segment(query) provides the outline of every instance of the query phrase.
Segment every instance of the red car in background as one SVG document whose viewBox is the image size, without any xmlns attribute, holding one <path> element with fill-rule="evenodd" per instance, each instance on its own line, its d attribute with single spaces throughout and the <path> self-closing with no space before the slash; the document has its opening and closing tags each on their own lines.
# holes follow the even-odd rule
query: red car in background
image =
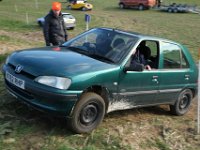
<svg viewBox="0 0 200 150">
<path fill-rule="evenodd" d="M 140 10 L 148 9 L 157 5 L 158 1 L 159 0 L 120 0 L 119 5 L 119 7 L 123 9 L 123 8 L 127 8 L 136 7 Z"/>
</svg>

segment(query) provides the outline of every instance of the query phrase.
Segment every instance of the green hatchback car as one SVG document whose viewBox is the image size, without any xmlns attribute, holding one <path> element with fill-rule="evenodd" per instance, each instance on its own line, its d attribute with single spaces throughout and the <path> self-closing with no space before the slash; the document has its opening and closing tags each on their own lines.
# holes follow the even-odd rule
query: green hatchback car
<svg viewBox="0 0 200 150">
<path fill-rule="evenodd" d="M 166 104 L 170 106 L 170 111 L 176 115 L 184 115 L 188 110 L 192 100 L 197 92 L 197 87 L 198 71 L 195 63 L 186 47 L 182 45 L 172 41 L 160 38 L 109 28 L 94 28 L 81 34 L 58 47 L 44 47 L 17 51 L 8 56 L 2 69 L 5 79 L 5 84 L 9 92 L 21 101 L 39 110 L 50 113 L 54 115 L 65 117 L 72 130 L 77 133 L 82 133 L 89 132 L 96 128 L 102 121 L 105 114 L 112 111 L 128 109 L 139 107 Z M 139 60 L 141 58 L 145 59 L 145 64 Z M 144 57 L 134 57 L 139 54 Z M 137 65 L 134 64 L 134 59 L 137 60 Z"/>
</svg>

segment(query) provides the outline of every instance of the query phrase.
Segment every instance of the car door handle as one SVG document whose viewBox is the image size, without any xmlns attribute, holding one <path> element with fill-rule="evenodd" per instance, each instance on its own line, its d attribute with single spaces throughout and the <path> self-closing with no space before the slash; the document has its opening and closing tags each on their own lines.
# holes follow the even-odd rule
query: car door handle
<svg viewBox="0 0 200 150">
<path fill-rule="evenodd" d="M 190 76 L 191 75 L 185 75 L 185 80 L 189 80 Z"/>
<path fill-rule="evenodd" d="M 152 79 L 157 79 L 159 77 L 157 76 L 153 76 Z"/>
<path fill-rule="evenodd" d="M 153 76 L 152 79 L 152 81 L 158 83 L 156 84 L 160 83 L 158 81 L 158 76 Z"/>
</svg>

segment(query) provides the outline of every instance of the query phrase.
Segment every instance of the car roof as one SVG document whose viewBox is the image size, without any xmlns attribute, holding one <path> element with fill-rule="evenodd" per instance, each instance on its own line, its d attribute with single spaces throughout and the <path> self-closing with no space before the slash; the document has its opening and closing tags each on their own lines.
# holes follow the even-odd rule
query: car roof
<svg viewBox="0 0 200 150">
<path fill-rule="evenodd" d="M 174 41 L 167 39 L 159 37 L 148 35 L 143 34 L 136 32 L 131 31 L 127 31 L 119 29 L 115 28 L 117 29 L 113 28 L 108 28 L 104 27 L 101 29 L 113 30 L 127 33 L 133 35 L 137 37 L 141 40 L 150 40 L 154 41 L 152 40 L 159 41 L 163 41 L 176 44 L 179 45 L 180 45 L 180 44 Z"/>
<path fill-rule="evenodd" d="M 70 13 L 62 12 L 62 15 L 72 15 Z"/>
</svg>

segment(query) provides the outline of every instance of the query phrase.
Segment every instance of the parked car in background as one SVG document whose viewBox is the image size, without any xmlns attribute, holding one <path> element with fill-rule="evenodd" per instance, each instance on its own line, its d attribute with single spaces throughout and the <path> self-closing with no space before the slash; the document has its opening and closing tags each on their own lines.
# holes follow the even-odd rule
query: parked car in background
<svg viewBox="0 0 200 150">
<path fill-rule="evenodd" d="M 92 4 L 88 3 L 86 2 L 88 1 L 82 0 L 75 0 L 71 2 L 67 7 L 67 9 L 72 10 L 70 9 L 79 10 L 85 11 L 88 10 L 92 10 L 93 6 Z"/>
<path fill-rule="evenodd" d="M 138 8 L 140 10 L 148 9 L 157 5 L 157 1 L 155 0 L 120 0 L 119 5 L 119 7 L 123 9 L 124 8 L 133 8 L 131 7 Z"/>
<path fill-rule="evenodd" d="M 63 17 L 64 21 L 64 23 L 67 29 L 74 29 L 76 25 L 76 21 L 75 17 L 70 14 L 71 13 L 66 13 L 62 12 Z M 43 26 L 45 21 L 44 17 L 39 18 L 37 19 L 37 23 L 41 26 Z"/>
<path fill-rule="evenodd" d="M 159 9 L 159 10 L 171 13 L 187 13 L 192 12 L 190 13 L 195 13 L 199 14 L 200 12 L 200 11 L 197 7 L 196 5 L 180 4 L 173 3 L 169 5 L 162 5 Z"/>
<path fill-rule="evenodd" d="M 46 47 L 17 51 L 8 56 L 2 69 L 5 81 L 5 85 L 10 93 L 21 101 L 39 110 L 63 117 L 68 119 L 68 123 L 72 130 L 77 133 L 89 132 L 96 128 L 102 121 L 105 114 L 114 111 L 146 106 L 152 106 L 165 104 L 170 106 L 170 113 L 177 115 L 183 115 L 189 110 L 193 97 L 197 94 L 198 72 L 197 67 L 192 57 L 187 48 L 180 44 L 170 40 L 129 32 L 108 28 L 95 28 L 81 34 L 65 43 L 59 47 Z M 143 50 L 139 52 L 148 57 L 144 57 L 152 69 L 150 70 L 134 68 L 132 61 L 136 54 L 138 54 L 138 49 Z"/>
</svg>

